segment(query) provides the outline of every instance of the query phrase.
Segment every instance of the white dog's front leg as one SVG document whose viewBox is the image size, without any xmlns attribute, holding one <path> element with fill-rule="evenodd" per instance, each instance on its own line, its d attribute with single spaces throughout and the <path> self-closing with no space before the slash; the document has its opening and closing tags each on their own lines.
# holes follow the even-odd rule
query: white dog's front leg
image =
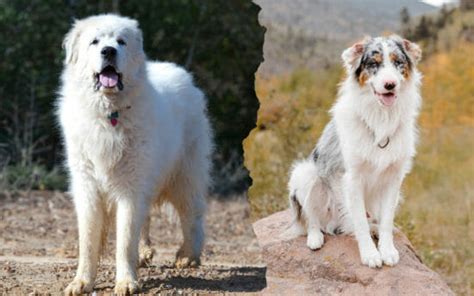
<svg viewBox="0 0 474 296">
<path fill-rule="evenodd" d="M 65 290 L 65 295 L 80 295 L 84 293 L 92 292 L 97 271 L 97 265 L 99 261 L 99 256 L 102 238 L 102 233 L 104 230 L 104 211 L 103 206 L 95 190 L 85 184 L 79 184 L 75 180 L 76 184 L 73 189 L 73 192 L 78 223 L 79 241 L 79 260 L 77 272 L 73 281 L 69 284 Z"/>
<path fill-rule="evenodd" d="M 397 204 L 399 199 L 399 191 L 401 182 L 391 182 L 386 189 L 385 196 L 380 197 L 382 198 L 380 210 L 380 221 L 378 231 L 379 235 L 379 239 L 378 246 L 381 257 L 383 261 L 386 265 L 392 266 L 397 264 L 399 260 L 399 254 L 394 245 L 393 240 L 393 222 Z"/>
<path fill-rule="evenodd" d="M 369 224 L 366 215 L 366 211 L 364 197 L 363 183 L 359 176 L 360 174 L 349 172 L 345 175 L 344 193 L 350 216 L 353 224 L 354 234 L 358 244 L 361 260 L 363 264 L 373 268 L 382 266 L 382 262 L 380 254 L 371 238 Z"/>
<path fill-rule="evenodd" d="M 138 252 L 140 233 L 144 218 L 147 214 L 145 201 L 137 197 L 129 196 L 120 198 L 117 202 L 116 213 L 116 234 L 117 238 L 116 243 L 116 280 L 115 293 L 118 295 L 130 295 L 138 291 L 137 271 L 138 261 Z"/>
</svg>

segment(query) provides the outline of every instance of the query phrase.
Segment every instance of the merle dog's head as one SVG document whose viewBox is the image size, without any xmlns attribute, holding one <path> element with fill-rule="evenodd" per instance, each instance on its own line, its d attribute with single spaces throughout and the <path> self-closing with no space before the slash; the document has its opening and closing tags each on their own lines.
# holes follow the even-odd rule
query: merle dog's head
<svg viewBox="0 0 474 296">
<path fill-rule="evenodd" d="M 398 94 L 403 87 L 404 83 L 409 81 L 415 69 L 416 65 L 421 58 L 421 50 L 418 45 L 411 42 L 396 35 L 392 35 L 388 37 L 379 37 L 375 38 L 367 37 L 362 41 L 345 50 L 342 55 L 343 60 L 350 79 L 355 79 L 360 87 L 370 91 L 380 104 L 389 107 L 395 103 Z"/>
</svg>

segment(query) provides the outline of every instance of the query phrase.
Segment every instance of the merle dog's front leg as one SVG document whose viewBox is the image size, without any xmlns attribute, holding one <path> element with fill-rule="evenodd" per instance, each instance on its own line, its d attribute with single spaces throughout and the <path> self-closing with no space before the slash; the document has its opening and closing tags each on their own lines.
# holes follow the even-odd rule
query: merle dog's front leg
<svg viewBox="0 0 474 296">
<path fill-rule="evenodd" d="M 366 211 L 364 197 L 364 184 L 360 172 L 351 171 L 347 171 L 344 177 L 344 187 L 343 185 L 345 199 L 348 206 L 348 211 L 353 224 L 354 234 L 358 244 L 361 260 L 363 264 L 373 268 L 382 266 L 382 260 L 380 254 L 371 238 L 369 224 L 366 215 Z"/>
<path fill-rule="evenodd" d="M 393 225 L 394 217 L 399 198 L 402 177 L 397 176 L 387 181 L 384 192 L 382 192 L 379 216 L 380 217 L 380 221 L 378 229 L 379 238 L 378 247 L 383 263 L 390 266 L 396 265 L 399 260 L 399 254 L 394 245 L 393 238 Z"/>
</svg>

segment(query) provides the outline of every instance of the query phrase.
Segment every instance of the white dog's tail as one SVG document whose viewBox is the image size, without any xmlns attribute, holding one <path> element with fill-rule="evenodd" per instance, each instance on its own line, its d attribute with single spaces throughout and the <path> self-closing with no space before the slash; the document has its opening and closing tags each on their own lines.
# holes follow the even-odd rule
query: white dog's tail
<svg viewBox="0 0 474 296">
<path fill-rule="evenodd" d="M 292 222 L 283 235 L 289 240 L 298 236 L 306 234 L 305 219 L 303 211 L 304 202 L 310 192 L 314 182 L 317 178 L 316 167 L 314 163 L 311 159 L 306 159 L 304 160 L 298 161 L 293 164 L 290 179 L 288 184 L 289 194 L 289 202 L 292 215 Z"/>
</svg>

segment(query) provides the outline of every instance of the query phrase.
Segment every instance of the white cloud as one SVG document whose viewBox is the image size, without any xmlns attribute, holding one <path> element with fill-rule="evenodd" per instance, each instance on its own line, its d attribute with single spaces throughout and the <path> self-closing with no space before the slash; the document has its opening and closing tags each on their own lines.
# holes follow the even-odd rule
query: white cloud
<svg viewBox="0 0 474 296">
<path fill-rule="evenodd" d="M 421 1 L 434 6 L 442 6 L 444 4 L 448 4 L 455 3 L 459 2 L 456 0 L 421 0 Z"/>
</svg>

